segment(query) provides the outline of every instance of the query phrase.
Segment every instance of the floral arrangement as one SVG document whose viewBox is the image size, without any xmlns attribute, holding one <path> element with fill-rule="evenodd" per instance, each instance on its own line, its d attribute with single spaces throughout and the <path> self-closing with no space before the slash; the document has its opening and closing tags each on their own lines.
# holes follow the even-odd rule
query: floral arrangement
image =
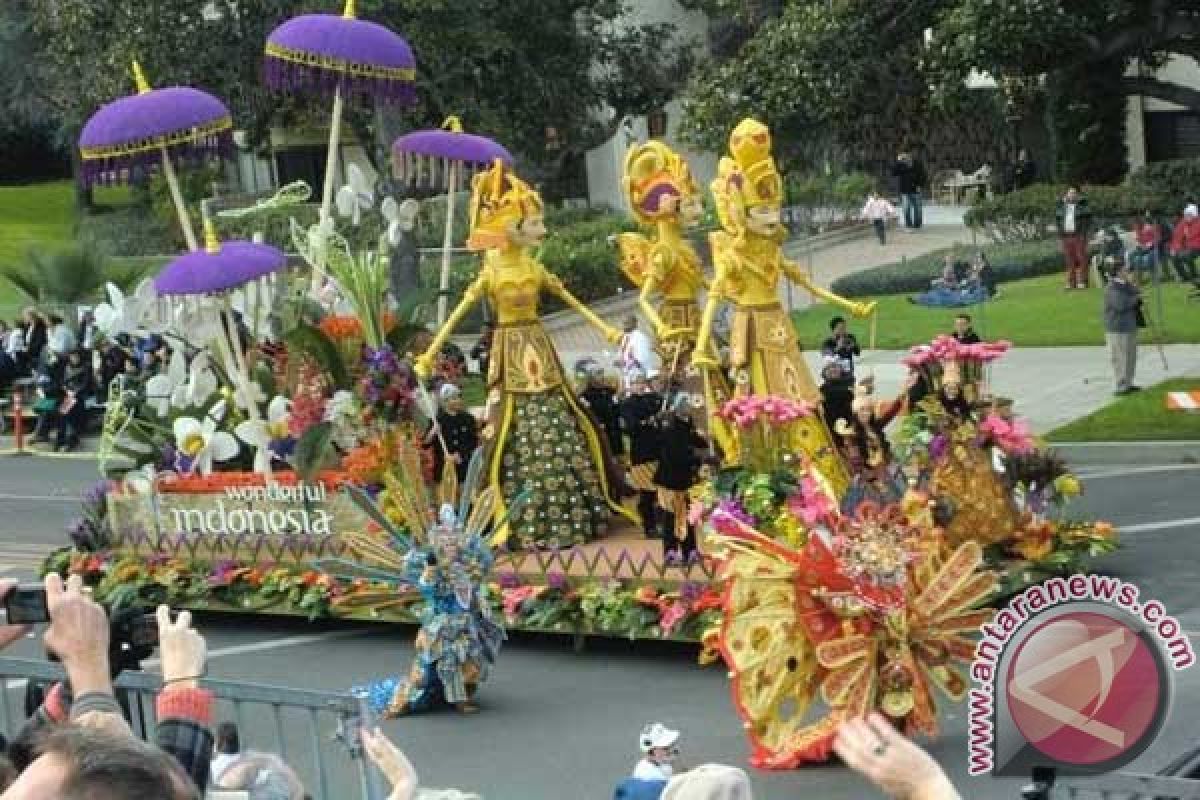
<svg viewBox="0 0 1200 800">
<path fill-rule="evenodd" d="M 940 335 L 927 344 L 914 346 L 902 360 L 903 365 L 922 375 L 933 390 L 940 386 L 945 364 L 956 363 L 961 371 L 961 379 L 968 384 L 976 384 L 982 380 L 984 365 L 996 360 L 1005 354 L 1011 347 L 1011 343 L 1006 341 L 982 342 L 971 344 L 962 344 L 950 335 Z"/>
<path fill-rule="evenodd" d="M 806 529 L 822 521 L 836 510 L 836 501 L 821 476 L 806 469 L 801 457 L 793 453 L 791 427 L 797 421 L 813 414 L 811 406 L 785 398 L 770 396 L 743 396 L 727 402 L 719 411 L 719 416 L 731 423 L 739 438 L 740 464 L 724 468 L 693 490 L 689 518 L 692 524 L 701 525 L 716 511 L 729 515 L 793 545 L 802 545 Z"/>
</svg>

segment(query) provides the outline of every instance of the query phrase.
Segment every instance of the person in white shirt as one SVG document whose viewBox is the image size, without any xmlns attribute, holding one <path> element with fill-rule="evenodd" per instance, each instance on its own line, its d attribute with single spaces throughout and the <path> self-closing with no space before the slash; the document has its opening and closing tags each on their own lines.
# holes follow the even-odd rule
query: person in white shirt
<svg viewBox="0 0 1200 800">
<path fill-rule="evenodd" d="M 652 723 L 644 727 L 639 737 L 639 746 L 643 756 L 635 766 L 632 777 L 639 780 L 654 781 L 669 781 L 674 773 L 673 761 L 678 754 L 677 746 L 680 736 L 680 731 L 670 729 L 660 723 Z"/>
<path fill-rule="evenodd" d="M 886 245 L 886 228 L 888 220 L 897 216 L 897 212 L 894 206 L 877 192 L 872 190 L 861 212 L 860 216 L 865 220 L 870 221 L 881 246 Z"/>
<path fill-rule="evenodd" d="M 4 342 L 4 350 L 14 361 L 19 362 L 26 349 L 24 330 L 22 321 L 18 319 L 14 323 L 11 329 L 9 330 Z"/>
<path fill-rule="evenodd" d="M 660 366 L 660 359 L 649 336 L 639 329 L 637 317 L 632 315 L 625 320 L 624 334 L 620 342 L 617 364 L 622 374 L 622 390 L 624 394 L 629 394 L 635 376 L 642 376 L 652 371 L 658 370 Z"/>
<path fill-rule="evenodd" d="M 56 314 L 52 314 L 48 317 L 50 324 L 47 339 L 47 346 L 53 356 L 56 360 L 65 361 L 66 355 L 77 348 L 77 340 L 75 334 L 65 323 L 62 317 Z"/>
<path fill-rule="evenodd" d="M 234 722 L 221 722 L 216 731 L 213 756 L 210 763 L 210 783 L 215 786 L 219 786 L 223 773 L 235 762 L 241 757 L 240 737 L 238 727 Z"/>
</svg>

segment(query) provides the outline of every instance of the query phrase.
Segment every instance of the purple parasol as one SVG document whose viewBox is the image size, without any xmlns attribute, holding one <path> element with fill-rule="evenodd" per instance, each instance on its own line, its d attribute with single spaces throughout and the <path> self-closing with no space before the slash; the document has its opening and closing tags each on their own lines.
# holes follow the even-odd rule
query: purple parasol
<svg viewBox="0 0 1200 800">
<path fill-rule="evenodd" d="M 264 79 L 268 87 L 281 91 L 313 90 L 322 93 L 361 94 L 383 101 L 410 103 L 414 101 L 415 59 L 411 48 L 404 39 L 384 26 L 356 18 L 354 0 L 348 0 L 344 15 L 322 14 L 303 15 L 284 22 L 269 35 L 265 49 Z"/>
<path fill-rule="evenodd" d="M 86 123 L 79 141 L 82 163 L 81 179 L 85 185 L 122 182 L 137 168 L 147 169 L 161 163 L 164 150 L 174 157 L 189 161 L 202 160 L 217 155 L 227 155 L 232 149 L 232 120 L 229 110 L 220 100 L 200 90 L 184 87 L 150 89 L 136 62 L 134 71 L 139 93 L 119 99 L 100 108 Z"/>
<path fill-rule="evenodd" d="M 397 178 L 416 185 L 442 188 L 447 192 L 446 211 L 437 313 L 438 326 L 445 322 L 448 308 L 447 300 L 453 227 L 455 193 L 461 185 L 465 185 L 463 171 L 473 172 L 477 169 L 489 167 L 498 160 L 510 165 L 513 161 L 511 154 L 501 145 L 486 137 L 464 133 L 460 120 L 454 116 L 446 118 L 441 129 L 417 131 L 400 137 L 391 145 Z"/>
<path fill-rule="evenodd" d="M 165 267 L 153 281 L 158 295 L 201 295 L 214 294 L 227 291 L 284 268 L 287 263 L 287 255 L 272 246 L 244 241 L 217 242 L 214 231 L 208 230 L 206 234 L 206 247 L 202 250 L 193 251 L 176 258 Z"/>
<path fill-rule="evenodd" d="M 455 163 L 470 170 L 489 167 L 498 159 L 509 165 L 513 164 L 513 158 L 506 148 L 489 138 L 463 132 L 461 124 L 456 117 L 449 117 L 441 129 L 421 130 L 404 135 L 395 140 L 392 145 L 395 172 L 398 178 L 420 185 L 448 188 L 450 179 L 450 166 Z M 461 175 L 456 175 L 457 182 L 461 181 Z"/>
</svg>

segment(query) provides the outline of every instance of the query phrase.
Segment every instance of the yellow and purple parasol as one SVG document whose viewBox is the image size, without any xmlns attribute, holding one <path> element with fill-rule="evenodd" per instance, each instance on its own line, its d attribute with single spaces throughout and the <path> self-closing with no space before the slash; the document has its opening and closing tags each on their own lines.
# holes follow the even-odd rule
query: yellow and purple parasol
<svg viewBox="0 0 1200 800">
<path fill-rule="evenodd" d="M 447 312 L 447 296 L 453 228 L 455 194 L 459 186 L 468 184 L 463 174 L 490 167 L 498 159 L 509 165 L 513 163 L 512 155 L 501 145 L 486 137 L 465 133 L 458 117 L 450 116 L 443 124 L 442 128 L 417 131 L 401 136 L 392 143 L 392 151 L 396 178 L 417 187 L 443 189 L 447 192 L 445 226 L 438 303 L 437 322 L 440 327 L 445 321 Z"/>
<path fill-rule="evenodd" d="M 206 92 L 187 87 L 151 88 L 136 60 L 132 66 L 138 94 L 118 99 L 98 109 L 84 126 L 79 142 L 82 165 L 81 181 L 86 185 L 126 182 L 138 171 L 161 165 L 189 250 L 198 250 L 198 243 L 182 197 L 172 161 L 176 159 L 192 162 L 228 155 L 232 149 L 232 119 L 228 108 L 219 100 Z"/>
<path fill-rule="evenodd" d="M 411 48 L 403 38 L 384 26 L 357 18 L 355 0 L 346 0 L 343 14 L 306 14 L 287 20 L 270 34 L 265 47 L 264 80 L 269 88 L 284 92 L 312 92 L 332 95 L 333 102 L 326 167 L 322 191 L 321 220 L 330 219 L 344 101 L 347 96 L 363 96 L 382 103 L 415 103 L 415 59 Z"/>
</svg>

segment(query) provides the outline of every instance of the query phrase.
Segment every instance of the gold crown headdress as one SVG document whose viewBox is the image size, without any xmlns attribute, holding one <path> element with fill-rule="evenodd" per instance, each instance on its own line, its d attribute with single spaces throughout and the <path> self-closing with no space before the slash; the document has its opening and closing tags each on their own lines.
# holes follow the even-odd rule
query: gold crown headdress
<svg viewBox="0 0 1200 800">
<path fill-rule="evenodd" d="M 660 141 L 652 140 L 630 149 L 626 156 L 622 181 L 623 193 L 631 214 L 642 224 L 649 224 L 666 215 L 666 211 L 659 211 L 662 196 L 670 193 L 682 198 L 696 196 L 699 191 L 686 161 L 676 152 Z M 655 202 L 651 205 L 647 201 L 653 198 Z"/>
<path fill-rule="evenodd" d="M 722 226 L 730 233 L 740 235 L 744 229 L 746 210 L 756 206 L 781 206 L 783 197 L 782 179 L 771 154 L 772 141 L 769 129 L 756 119 L 745 118 L 735 127 L 729 138 L 729 156 L 723 157 L 719 164 L 717 177 L 711 185 Z"/>
<path fill-rule="evenodd" d="M 470 218 L 471 232 L 466 244 L 468 249 L 478 251 L 503 247 L 508 242 L 508 228 L 531 214 L 542 214 L 543 204 L 539 194 L 497 159 L 490 169 L 475 176 L 472 185 L 472 193 L 470 205 Z"/>
</svg>

